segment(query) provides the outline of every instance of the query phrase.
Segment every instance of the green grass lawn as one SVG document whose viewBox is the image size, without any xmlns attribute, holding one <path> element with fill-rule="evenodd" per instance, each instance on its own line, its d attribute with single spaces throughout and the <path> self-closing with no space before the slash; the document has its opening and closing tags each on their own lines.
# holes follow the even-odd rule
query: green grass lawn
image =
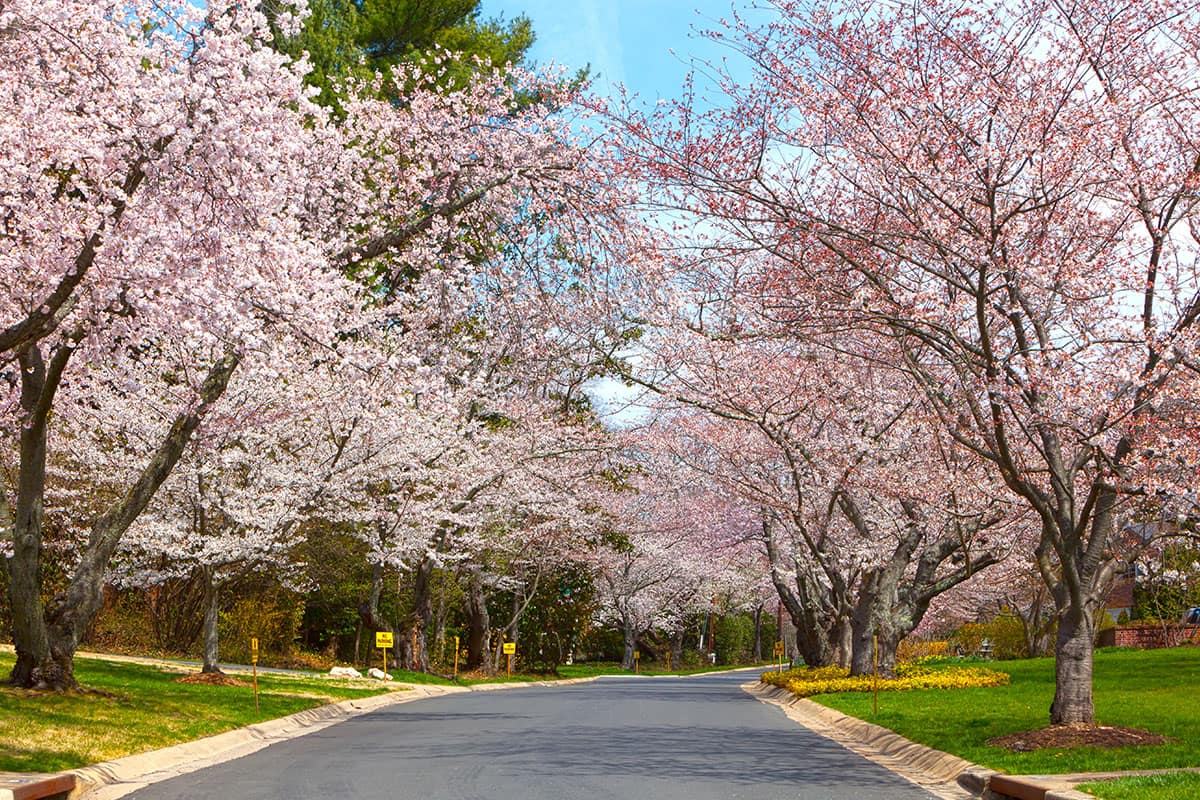
<svg viewBox="0 0 1200 800">
<path fill-rule="evenodd" d="M 357 681 L 259 674 L 260 712 L 256 714 L 250 676 L 236 675 L 247 682 L 247 686 L 213 686 L 176 683 L 181 674 L 149 666 L 81 658 L 76 660 L 76 675 L 82 686 L 95 692 L 48 694 L 0 687 L 0 771 L 56 772 L 188 741 L 336 701 L 384 693 L 389 688 Z M 8 674 L 15 659 L 11 653 L 0 653 L 0 677 Z"/>
<path fill-rule="evenodd" d="M 1054 671 L 1052 659 L 993 662 L 988 666 L 1011 675 L 1011 686 L 949 690 L 923 690 L 879 694 L 879 716 L 872 715 L 872 695 L 851 693 L 813 696 L 816 702 L 887 727 L 910 739 L 988 767 L 1014 774 L 1042 774 L 1118 770 L 1179 768 L 1200 765 L 1200 648 L 1185 647 L 1146 651 L 1110 649 L 1096 652 L 1094 692 L 1099 723 L 1136 727 L 1170 737 L 1175 742 L 1155 747 L 1052 749 L 1018 754 L 985 744 L 989 738 L 1047 726 L 1054 687 Z"/>
<path fill-rule="evenodd" d="M 1088 792 L 1106 800 L 1197 800 L 1200 796 L 1200 773 L 1171 773 L 1159 775 L 1137 776 L 1111 781 L 1099 782 L 1081 785 L 1076 789 Z"/>
</svg>

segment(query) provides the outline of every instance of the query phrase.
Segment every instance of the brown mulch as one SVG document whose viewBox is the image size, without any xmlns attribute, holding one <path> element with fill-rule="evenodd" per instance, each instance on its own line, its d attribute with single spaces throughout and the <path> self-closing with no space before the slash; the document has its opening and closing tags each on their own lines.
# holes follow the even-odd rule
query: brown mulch
<svg viewBox="0 0 1200 800">
<path fill-rule="evenodd" d="M 219 685 L 220 686 L 248 686 L 246 682 L 222 673 L 193 673 L 177 679 L 175 682 L 187 684 Z"/>
<path fill-rule="evenodd" d="M 1171 741 L 1166 737 L 1139 729 L 1120 726 L 1085 726 L 1062 725 L 1011 734 L 987 740 L 987 744 L 1005 748 L 1014 752 L 1026 752 L 1043 749 L 1056 748 L 1092 747 L 1111 748 L 1133 746 L 1162 745 Z"/>
</svg>

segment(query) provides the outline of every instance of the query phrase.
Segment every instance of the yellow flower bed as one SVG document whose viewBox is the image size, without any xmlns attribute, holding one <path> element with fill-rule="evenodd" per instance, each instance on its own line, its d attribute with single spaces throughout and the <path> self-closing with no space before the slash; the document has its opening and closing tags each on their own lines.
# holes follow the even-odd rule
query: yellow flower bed
<svg viewBox="0 0 1200 800">
<path fill-rule="evenodd" d="M 935 669 L 918 664 L 900 664 L 896 670 L 897 678 L 878 680 L 879 691 L 900 691 L 916 689 L 949 689 L 1004 686 L 1009 684 L 1009 676 L 1004 673 L 980 667 L 950 667 Z M 847 692 L 872 692 L 876 684 L 873 676 L 850 676 L 848 671 L 838 666 L 764 673 L 761 679 L 764 683 L 785 688 L 800 697 L 807 697 L 819 694 Z"/>
</svg>

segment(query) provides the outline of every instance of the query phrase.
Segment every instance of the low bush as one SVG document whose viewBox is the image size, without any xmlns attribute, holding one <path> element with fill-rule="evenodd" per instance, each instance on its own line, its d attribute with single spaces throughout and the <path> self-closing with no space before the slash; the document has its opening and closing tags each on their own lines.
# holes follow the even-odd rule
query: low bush
<svg viewBox="0 0 1200 800">
<path fill-rule="evenodd" d="M 990 657 L 999 660 L 1007 660 L 1027 657 L 1027 647 L 1020 621 L 1010 615 L 1001 615 L 986 623 L 970 623 L 962 625 L 953 637 L 962 655 L 972 655 L 982 652 L 985 638 L 990 645 Z"/>
<path fill-rule="evenodd" d="M 897 648 L 897 659 L 902 662 L 912 661 L 917 659 L 933 657 L 944 657 L 952 655 L 951 643 L 945 640 L 923 641 L 911 638 L 906 638 L 900 642 Z"/>
<path fill-rule="evenodd" d="M 981 667 L 953 667 L 939 668 L 918 664 L 900 664 L 895 678 L 878 680 L 878 690 L 883 691 L 901 691 L 917 689 L 951 689 L 1006 686 L 1009 682 L 1009 675 Z M 877 683 L 872 675 L 850 676 L 848 671 L 838 666 L 764 673 L 761 680 L 765 683 L 784 688 L 800 697 L 846 692 L 873 692 Z"/>
</svg>

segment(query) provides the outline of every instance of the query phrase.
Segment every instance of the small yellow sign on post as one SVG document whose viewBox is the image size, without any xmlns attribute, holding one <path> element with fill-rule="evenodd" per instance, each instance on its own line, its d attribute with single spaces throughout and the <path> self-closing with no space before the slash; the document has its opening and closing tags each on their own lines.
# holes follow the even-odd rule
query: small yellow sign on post
<svg viewBox="0 0 1200 800">
<path fill-rule="evenodd" d="M 251 656 L 256 714 L 259 714 L 259 702 L 257 680 L 257 665 L 259 658 L 259 639 L 253 636 L 250 641 Z"/>
<path fill-rule="evenodd" d="M 781 641 L 776 641 L 774 645 L 774 654 L 777 658 L 783 656 L 785 652 L 784 647 L 784 643 Z"/>
<path fill-rule="evenodd" d="M 633 655 L 635 670 L 635 674 L 639 674 L 640 655 L 640 651 L 635 651 Z"/>
<path fill-rule="evenodd" d="M 458 665 L 459 659 L 460 637 L 456 636 L 454 638 L 454 661 L 453 676 L 456 681 L 457 679 Z"/>
<path fill-rule="evenodd" d="M 388 648 L 393 646 L 394 638 L 392 632 L 382 631 L 376 631 L 376 647 L 381 649 L 382 653 L 382 671 L 384 676 L 383 680 L 387 680 L 387 652 Z"/>
<path fill-rule="evenodd" d="M 516 652 L 516 642 L 506 642 L 503 643 L 503 652 L 507 657 L 507 676 L 511 679 L 512 669 L 513 657 Z"/>
</svg>

